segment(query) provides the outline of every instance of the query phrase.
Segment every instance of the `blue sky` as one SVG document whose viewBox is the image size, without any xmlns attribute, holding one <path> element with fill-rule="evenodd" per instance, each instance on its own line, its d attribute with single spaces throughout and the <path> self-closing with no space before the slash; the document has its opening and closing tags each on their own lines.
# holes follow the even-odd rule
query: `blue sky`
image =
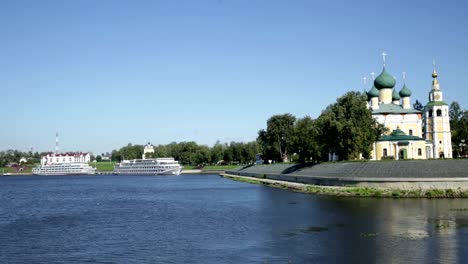
<svg viewBox="0 0 468 264">
<path fill-rule="evenodd" d="M 309 115 L 316 118 L 326 106 L 348 91 L 365 89 L 361 78 L 382 70 L 382 51 L 387 51 L 387 71 L 396 76 L 398 90 L 402 87 L 402 71 L 407 73 L 406 84 L 413 91 L 412 102 L 418 99 L 426 104 L 431 82 L 432 60 L 436 59 L 440 83 L 447 103 L 457 100 L 463 108 L 468 108 L 468 23 L 466 13 L 468 4 L 462 1 L 412 1 L 212 0 L 122 1 L 112 0 L 42 1 L 2 0 L 0 4 L 0 80 L 2 123 L 0 134 L 0 150 L 15 149 L 41 151 L 53 150 L 57 131 L 60 136 L 60 148 L 65 151 L 91 151 L 99 153 L 122 147 L 128 143 L 139 144 L 165 144 L 175 141 L 192 141 L 212 146 L 218 139 L 222 142 L 254 140 L 270 116 L 287 112 L 299 117 Z"/>
</svg>

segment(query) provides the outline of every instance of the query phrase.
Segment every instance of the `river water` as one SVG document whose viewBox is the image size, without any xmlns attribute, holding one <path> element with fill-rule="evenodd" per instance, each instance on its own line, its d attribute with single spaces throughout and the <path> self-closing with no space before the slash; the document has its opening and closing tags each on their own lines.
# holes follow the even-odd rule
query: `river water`
<svg viewBox="0 0 468 264">
<path fill-rule="evenodd" d="M 327 197 L 309 195 L 224 179 L 216 175 L 152 176 L 22 176 L 0 177 L 0 263 L 338 263 L 462 263 L 468 261 L 468 199 L 387 199 Z"/>
</svg>

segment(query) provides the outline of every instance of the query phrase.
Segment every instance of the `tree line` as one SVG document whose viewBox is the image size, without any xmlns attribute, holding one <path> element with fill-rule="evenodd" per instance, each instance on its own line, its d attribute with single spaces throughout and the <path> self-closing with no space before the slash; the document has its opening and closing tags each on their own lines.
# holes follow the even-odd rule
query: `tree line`
<svg viewBox="0 0 468 264">
<path fill-rule="evenodd" d="M 45 153 L 31 152 L 33 151 L 25 152 L 21 152 L 23 151 L 9 149 L 9 150 L 4 151 L 0 151 L 0 167 L 4 167 L 9 164 L 15 163 L 19 163 L 21 158 L 26 158 L 26 164 L 32 164 L 39 163 L 42 155 L 46 154 Z"/>
<path fill-rule="evenodd" d="M 145 158 L 169 157 L 173 157 L 183 165 L 200 165 L 217 164 L 221 163 L 226 164 L 248 164 L 254 162 L 255 158 L 259 151 L 259 147 L 256 141 L 246 143 L 242 142 L 232 142 L 223 144 L 218 141 L 212 148 L 205 145 L 199 145 L 195 142 L 191 141 L 189 142 L 173 142 L 169 144 L 154 146 L 154 153 L 147 153 Z M 143 154 L 144 149 L 144 145 L 132 145 L 130 142 L 128 145 L 117 150 L 112 151 L 111 156 L 111 160 L 119 162 L 125 159 L 141 159 Z"/>
</svg>

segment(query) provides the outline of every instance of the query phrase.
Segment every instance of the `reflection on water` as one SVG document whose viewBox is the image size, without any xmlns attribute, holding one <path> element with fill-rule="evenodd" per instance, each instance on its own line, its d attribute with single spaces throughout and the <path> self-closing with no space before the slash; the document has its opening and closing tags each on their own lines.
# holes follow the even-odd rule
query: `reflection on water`
<svg viewBox="0 0 468 264">
<path fill-rule="evenodd" d="M 85 262 L 132 263 L 331 263 L 461 263 L 468 258 L 468 201 L 461 199 L 387 199 L 324 197 L 309 195 L 227 180 L 214 175 L 166 177 L 98 176 L 94 177 L 0 177 L 0 184 L 0 230 L 0 258 L 7 263 L 81 263 Z"/>
<path fill-rule="evenodd" d="M 377 199 L 335 198 L 333 206 L 339 207 L 341 217 L 345 218 L 348 227 L 354 229 L 354 231 L 337 232 L 341 240 L 351 242 L 342 244 L 343 248 L 349 248 L 350 252 L 355 250 L 356 256 L 352 259 L 358 263 L 359 258 L 368 260 L 375 263 L 400 263 L 404 262 L 411 263 L 456 263 L 467 257 L 466 243 L 468 240 L 466 227 L 462 223 L 468 219 L 468 214 L 455 210 L 449 210 L 453 208 L 464 208 L 468 207 L 468 201 L 461 199 L 444 199 L 440 200 L 422 199 Z M 362 235 L 360 240 L 356 238 L 357 229 Z M 367 247 L 367 252 L 361 249 Z M 331 250 L 336 251 L 337 247 Z M 373 234 L 369 236 L 365 234 Z"/>
<path fill-rule="evenodd" d="M 273 226 L 271 234 L 274 242 L 271 253 L 283 250 L 298 253 L 303 257 L 293 259 L 298 261 L 317 262 L 325 261 L 363 263 L 459 263 L 468 257 L 468 249 L 465 245 L 468 241 L 468 199 L 396 199 L 354 198 L 315 196 L 305 195 L 278 190 L 262 193 L 266 196 L 263 200 L 268 201 L 274 206 L 280 211 L 287 211 L 286 207 L 293 208 L 287 215 L 279 216 L 270 224 Z M 281 229 L 287 241 L 279 240 L 276 232 Z M 283 230 L 293 225 L 297 228 Z M 297 248 L 291 248 L 294 244 Z"/>
</svg>

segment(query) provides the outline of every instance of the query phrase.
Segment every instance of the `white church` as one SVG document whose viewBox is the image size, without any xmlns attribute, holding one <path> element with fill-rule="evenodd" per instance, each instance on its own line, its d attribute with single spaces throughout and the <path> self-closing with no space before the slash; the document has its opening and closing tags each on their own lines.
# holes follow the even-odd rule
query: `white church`
<svg viewBox="0 0 468 264">
<path fill-rule="evenodd" d="M 388 158 L 397 160 L 402 159 L 421 159 L 444 158 L 452 158 L 452 152 L 451 135 L 449 117 L 449 109 L 448 104 L 443 101 L 443 93 L 439 86 L 438 75 L 435 69 L 435 64 L 432 74 L 432 86 L 429 92 L 429 101 L 422 111 L 413 108 L 411 101 L 411 90 L 407 87 L 405 81 L 398 92 L 395 78 L 386 71 L 385 58 L 385 54 L 383 52 L 384 64 L 382 72 L 375 78 L 372 88 L 367 92 L 368 102 L 368 107 L 376 121 L 388 128 L 388 133 L 380 137 L 373 145 L 372 160 L 379 160 Z"/>
</svg>

